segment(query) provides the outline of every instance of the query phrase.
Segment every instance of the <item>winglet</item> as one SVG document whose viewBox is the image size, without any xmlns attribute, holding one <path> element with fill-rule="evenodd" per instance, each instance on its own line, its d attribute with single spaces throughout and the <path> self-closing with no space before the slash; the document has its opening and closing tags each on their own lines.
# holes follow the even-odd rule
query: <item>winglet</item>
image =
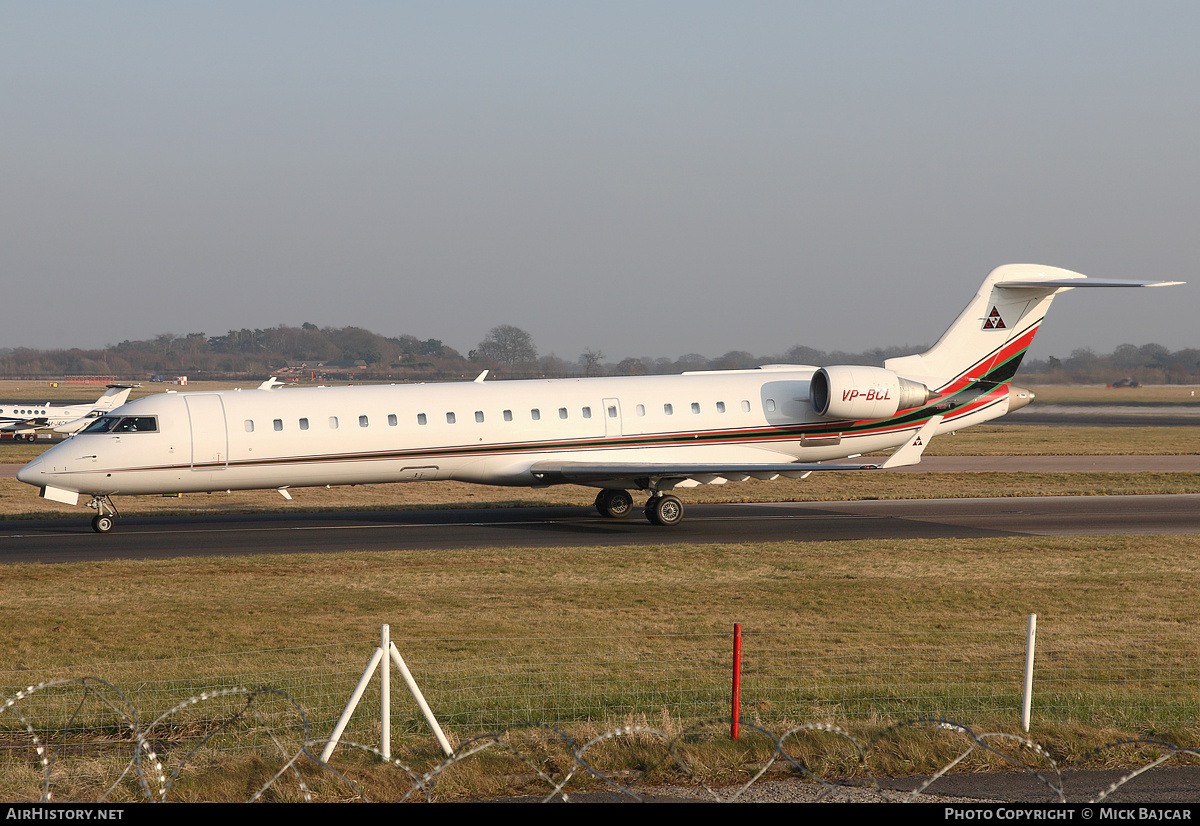
<svg viewBox="0 0 1200 826">
<path fill-rule="evenodd" d="M 944 416 L 938 415 L 929 419 L 906 444 L 895 451 L 880 465 L 880 469 L 887 469 L 918 464 L 925 448 L 929 443 L 934 435 L 937 427 Z"/>
</svg>

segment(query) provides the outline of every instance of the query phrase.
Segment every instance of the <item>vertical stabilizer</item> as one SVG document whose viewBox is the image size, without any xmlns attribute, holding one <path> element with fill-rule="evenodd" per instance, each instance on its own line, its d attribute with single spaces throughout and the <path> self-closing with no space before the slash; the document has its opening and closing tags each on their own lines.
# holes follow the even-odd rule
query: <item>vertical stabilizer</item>
<svg viewBox="0 0 1200 826">
<path fill-rule="evenodd" d="M 989 274 L 973 299 L 935 345 L 923 354 L 888 359 L 884 366 L 900 375 L 921 382 L 943 394 L 955 391 L 975 381 L 1001 384 L 1012 379 L 1056 293 L 1079 287 L 1128 287 L 1161 286 L 1179 282 L 1122 281 L 1090 279 L 1078 273 L 1052 267 L 1024 264 L 999 266 Z"/>
<path fill-rule="evenodd" d="M 125 404 L 132 388 L 132 385 L 109 385 L 107 390 L 97 401 L 93 408 L 94 411 L 107 411 Z"/>
</svg>

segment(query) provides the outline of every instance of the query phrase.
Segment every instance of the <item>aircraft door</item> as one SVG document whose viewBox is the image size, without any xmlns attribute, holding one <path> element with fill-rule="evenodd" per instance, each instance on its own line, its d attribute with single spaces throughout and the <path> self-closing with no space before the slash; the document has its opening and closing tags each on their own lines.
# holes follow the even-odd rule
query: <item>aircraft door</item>
<svg viewBox="0 0 1200 826">
<path fill-rule="evenodd" d="M 623 436 L 620 403 L 618 399 L 612 398 L 603 399 L 603 413 L 605 425 L 605 438 L 611 438 Z"/>
<path fill-rule="evenodd" d="M 227 466 L 228 458 L 228 439 L 225 413 L 222 400 L 219 395 L 184 395 L 187 406 L 191 431 L 192 457 L 192 471 L 224 470 Z"/>
</svg>

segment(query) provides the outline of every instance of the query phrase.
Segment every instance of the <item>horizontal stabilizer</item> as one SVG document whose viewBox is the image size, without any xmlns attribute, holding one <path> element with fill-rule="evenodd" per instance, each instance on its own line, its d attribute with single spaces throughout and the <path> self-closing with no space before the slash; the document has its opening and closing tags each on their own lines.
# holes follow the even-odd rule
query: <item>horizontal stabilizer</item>
<svg viewBox="0 0 1200 826">
<path fill-rule="evenodd" d="M 1000 281 L 995 284 L 996 287 L 1006 289 L 1034 289 L 1057 288 L 1097 287 L 1155 287 L 1181 285 L 1187 283 L 1180 281 L 1150 281 L 1107 279 L 1098 279 L 1081 277 L 1070 279 L 1060 279 L 1033 281 Z"/>
</svg>

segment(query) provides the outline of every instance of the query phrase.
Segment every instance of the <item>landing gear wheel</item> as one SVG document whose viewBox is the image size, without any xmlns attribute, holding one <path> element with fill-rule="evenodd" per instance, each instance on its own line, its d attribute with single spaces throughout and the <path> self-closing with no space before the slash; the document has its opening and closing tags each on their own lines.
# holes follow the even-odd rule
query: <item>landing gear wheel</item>
<svg viewBox="0 0 1200 826">
<path fill-rule="evenodd" d="M 97 514 L 92 520 L 92 529 L 98 533 L 109 533 L 115 525 L 115 520 L 119 514 L 108 495 L 94 495 L 87 506 L 96 509 Z"/>
<path fill-rule="evenodd" d="M 36 442 L 36 434 L 28 434 L 24 437 L 26 441 L 31 442 Z"/>
<path fill-rule="evenodd" d="M 618 489 L 607 489 L 600 491 L 596 499 L 595 506 L 601 515 L 610 518 L 624 518 L 632 512 L 633 502 L 632 497 L 627 491 Z"/>
<path fill-rule="evenodd" d="M 672 495 L 652 496 L 645 505 L 646 518 L 654 525 L 667 527 L 676 525 L 681 521 L 683 514 L 683 504 L 678 498 Z"/>
</svg>

